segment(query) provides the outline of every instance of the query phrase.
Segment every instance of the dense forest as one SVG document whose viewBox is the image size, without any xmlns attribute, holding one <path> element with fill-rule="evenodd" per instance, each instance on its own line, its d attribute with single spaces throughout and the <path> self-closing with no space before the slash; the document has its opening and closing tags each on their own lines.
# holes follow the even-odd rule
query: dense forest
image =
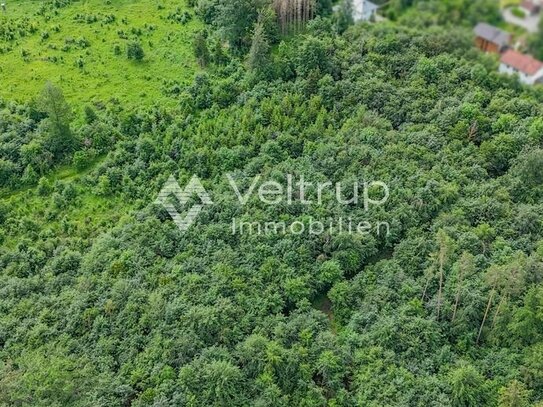
<svg viewBox="0 0 543 407">
<path fill-rule="evenodd" d="M 191 83 L 162 92 L 176 104 L 157 102 L 147 107 L 97 100 L 73 107 L 58 84 L 48 82 L 32 100 L 3 99 L 0 105 L 0 405 L 13 406 L 542 406 L 543 394 L 543 87 L 523 87 L 517 78 L 498 75 L 496 58 L 474 49 L 470 25 L 484 15 L 490 22 L 500 18 L 494 1 L 390 1 L 384 22 L 353 24 L 344 7 L 334 14 L 330 1 L 199 0 L 189 2 L 192 15 L 203 22 L 191 45 L 200 69 Z M 254 196 L 241 207 L 224 174 L 231 174 L 246 191 L 255 176 L 282 182 L 286 173 L 315 182 L 330 180 L 348 185 L 360 179 L 385 181 L 391 191 L 387 204 L 371 208 L 338 204 L 330 192 L 320 205 L 266 205 Z M 232 218 L 299 222 L 342 217 L 389 223 L 391 233 L 360 235 L 351 233 L 239 235 L 231 233 Z M 181 232 L 155 198 L 172 173 L 182 186 L 196 174 L 213 198 L 188 231 Z M 71 7 L 68 0 L 50 7 Z M 128 45 L 136 56 L 139 46 Z"/>
</svg>

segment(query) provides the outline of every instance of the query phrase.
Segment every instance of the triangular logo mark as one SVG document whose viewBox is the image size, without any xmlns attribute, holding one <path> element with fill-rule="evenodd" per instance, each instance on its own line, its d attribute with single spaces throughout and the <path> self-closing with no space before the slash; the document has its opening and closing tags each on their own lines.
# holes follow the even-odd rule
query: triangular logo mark
<svg viewBox="0 0 543 407">
<path fill-rule="evenodd" d="M 163 206 L 172 218 L 181 231 L 184 232 L 190 228 L 205 205 L 209 205 L 214 204 L 198 177 L 194 175 L 186 186 L 183 191 L 175 178 L 172 174 L 163 186 L 155 203 Z M 196 195 L 200 198 L 202 204 L 196 204 L 189 209 L 186 216 L 182 217 L 177 210 L 175 206 L 169 199 L 172 195 L 176 198 L 181 205 L 185 205 L 190 200 L 191 196 Z"/>
</svg>

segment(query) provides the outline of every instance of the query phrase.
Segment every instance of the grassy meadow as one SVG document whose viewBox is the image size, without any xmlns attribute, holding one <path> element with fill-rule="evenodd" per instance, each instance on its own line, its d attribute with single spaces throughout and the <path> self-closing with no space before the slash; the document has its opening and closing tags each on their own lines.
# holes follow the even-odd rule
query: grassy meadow
<svg viewBox="0 0 543 407">
<path fill-rule="evenodd" d="M 62 88 L 68 101 L 75 105 L 91 101 L 108 101 L 115 98 L 122 103 L 147 105 L 159 100 L 164 103 L 175 103 L 173 99 L 165 97 L 169 90 L 177 84 L 183 84 L 190 80 L 198 68 L 192 54 L 191 43 L 193 33 L 202 26 L 183 1 L 164 0 L 157 2 L 153 0 L 97 0 L 73 1 L 65 5 L 55 6 L 50 2 L 24 0 L 20 1 L 8 1 L 6 12 L 0 12 L 0 96 L 8 100 L 27 101 L 37 96 L 46 81 L 51 81 Z M 127 55 L 127 45 L 134 41 L 139 42 L 143 48 L 145 55 L 142 61 L 128 60 Z"/>
</svg>

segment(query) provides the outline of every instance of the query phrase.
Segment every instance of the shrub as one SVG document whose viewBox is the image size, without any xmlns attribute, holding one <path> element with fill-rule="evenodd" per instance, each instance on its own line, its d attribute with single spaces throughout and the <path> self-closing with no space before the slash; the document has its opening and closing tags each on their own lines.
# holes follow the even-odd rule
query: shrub
<svg viewBox="0 0 543 407">
<path fill-rule="evenodd" d="M 82 48 L 86 48 L 90 47 L 90 41 L 83 37 L 80 37 L 76 42 L 79 47 Z"/>
<path fill-rule="evenodd" d="M 39 196 L 45 196 L 49 195 L 52 191 L 52 186 L 48 179 L 44 177 L 43 177 L 39 180 L 37 192 Z"/>
<path fill-rule="evenodd" d="M 515 7 L 511 9 L 511 13 L 516 17 L 521 18 L 525 18 L 526 16 L 524 11 L 518 7 Z"/>
<path fill-rule="evenodd" d="M 92 157 L 91 156 L 88 151 L 78 151 L 74 154 L 73 159 L 73 163 L 75 167 L 78 171 L 82 171 L 87 168 L 89 164 Z"/>
<path fill-rule="evenodd" d="M 144 57 L 144 51 L 140 43 L 134 41 L 134 42 L 129 43 L 127 47 L 127 58 L 132 60 L 141 61 Z"/>
<path fill-rule="evenodd" d="M 25 169 L 21 178 L 21 180 L 22 184 L 27 185 L 31 185 L 35 184 L 38 180 L 38 175 L 34 169 L 31 165 L 28 165 Z"/>
</svg>

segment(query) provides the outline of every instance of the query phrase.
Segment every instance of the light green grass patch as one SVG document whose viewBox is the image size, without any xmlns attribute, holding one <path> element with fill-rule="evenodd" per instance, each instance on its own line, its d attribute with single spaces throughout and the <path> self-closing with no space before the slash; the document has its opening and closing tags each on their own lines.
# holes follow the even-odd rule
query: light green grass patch
<svg viewBox="0 0 543 407">
<path fill-rule="evenodd" d="M 51 81 L 60 86 L 71 103 L 88 102 L 93 100 L 108 101 L 115 98 L 124 103 L 148 105 L 157 102 L 174 104 L 175 100 L 164 95 L 163 88 L 170 88 L 172 82 L 185 83 L 191 80 L 198 67 L 193 57 L 191 43 L 194 32 L 201 28 L 201 22 L 194 18 L 185 24 L 167 18 L 170 13 L 190 11 L 184 2 L 165 0 L 158 2 L 151 0 L 89 0 L 76 2 L 66 7 L 47 12 L 46 16 L 35 15 L 42 2 L 30 1 L 8 1 L 8 12 L 0 15 L 0 24 L 21 20 L 26 17 L 37 27 L 36 33 L 9 41 L 0 39 L 0 49 L 4 48 L 4 53 L 0 53 L 0 96 L 6 99 L 24 101 L 31 99 L 39 93 L 46 81 Z M 141 42 L 146 57 L 140 62 L 127 60 L 125 47 L 132 39 Z M 98 21 L 89 23 L 75 19 L 79 16 L 96 16 Z M 105 23 L 109 15 L 115 16 L 115 22 Z M 115 46 L 120 47 L 120 55 L 115 55 Z M 141 35 L 136 35 L 133 30 L 141 30 Z M 81 46 L 85 41 L 89 43 L 89 47 Z M 42 38 L 44 32 L 48 33 L 48 38 Z"/>
<path fill-rule="evenodd" d="M 501 0 L 500 3 L 500 8 L 504 9 L 509 7 L 518 6 L 521 4 L 521 0 Z"/>
<path fill-rule="evenodd" d="M 45 196 L 38 196 L 36 186 L 0 193 L 0 202 L 8 205 L 11 210 L 10 218 L 22 223 L 35 225 L 37 232 L 35 238 L 39 239 L 38 234 L 44 232 L 60 238 L 67 238 L 73 235 L 82 236 L 89 238 L 95 237 L 109 228 L 119 223 L 123 217 L 129 216 L 133 206 L 118 197 L 97 195 L 92 189 L 85 185 L 83 179 L 105 157 L 98 157 L 83 171 L 79 172 L 69 165 L 61 167 L 47 177 L 52 185 L 56 181 L 61 181 L 66 184 L 72 184 L 78 193 L 75 201 L 67 205 L 65 209 L 53 210 L 54 216 L 50 216 L 53 207 L 52 200 L 52 194 Z M 16 232 L 3 237 L 3 246 L 12 248 L 16 246 L 20 238 L 18 232 L 21 228 L 11 228 Z"/>
</svg>

